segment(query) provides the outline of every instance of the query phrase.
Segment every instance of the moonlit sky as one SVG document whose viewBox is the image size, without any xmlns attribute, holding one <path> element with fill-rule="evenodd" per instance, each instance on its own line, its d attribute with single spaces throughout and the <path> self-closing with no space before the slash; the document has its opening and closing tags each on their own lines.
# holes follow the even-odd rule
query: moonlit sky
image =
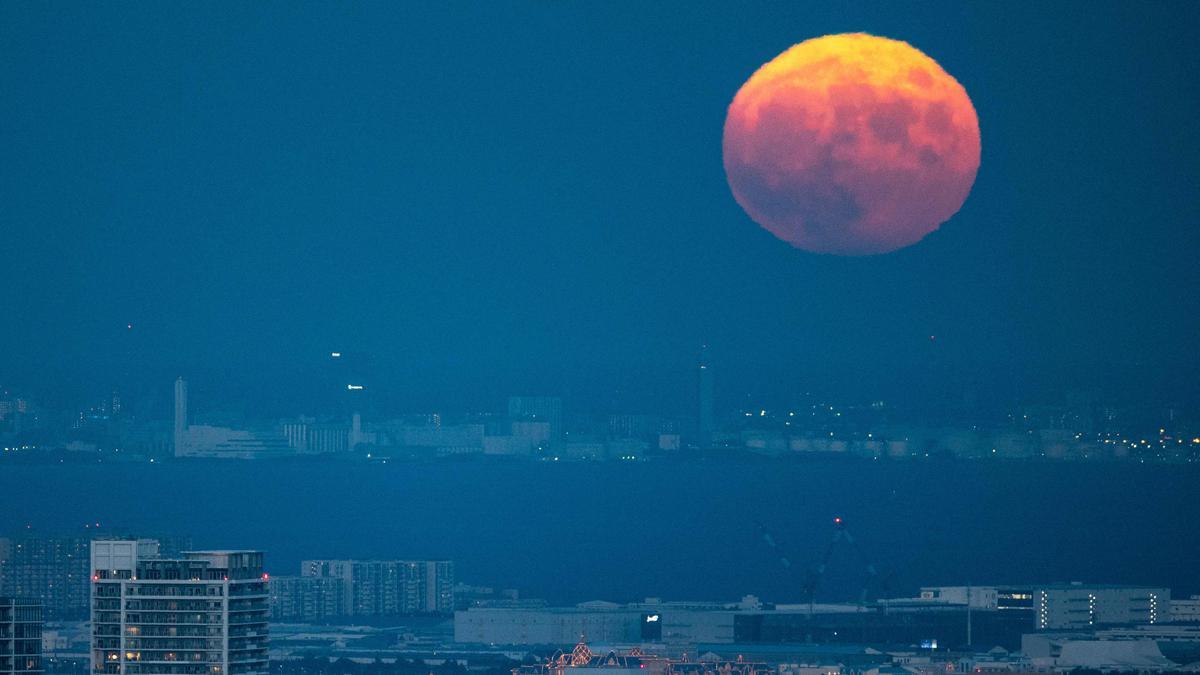
<svg viewBox="0 0 1200 675">
<path fill-rule="evenodd" d="M 524 388 L 590 395 L 626 383 L 686 381 L 700 343 L 710 343 L 726 397 L 786 379 L 815 388 L 840 380 L 847 394 L 865 397 L 937 362 L 949 378 L 1015 391 L 1027 386 L 1137 381 L 1166 397 L 1190 392 L 1200 311 L 1198 245 L 1200 3 L 902 3 L 814 6 L 803 3 L 128 3 L 0 3 L 0 249 L 5 282 L 0 297 L 0 383 L 46 395 L 98 390 L 129 377 L 168 382 L 174 373 L 245 382 L 293 371 L 335 349 L 369 352 L 414 401 L 460 399 Z M 749 221 L 728 191 L 721 161 L 721 128 L 730 99 L 755 68 L 806 37 L 860 30 L 911 42 L 963 83 L 978 112 L 984 151 L 976 185 L 960 213 L 918 245 L 893 254 L 855 260 L 796 251 Z"/>
</svg>

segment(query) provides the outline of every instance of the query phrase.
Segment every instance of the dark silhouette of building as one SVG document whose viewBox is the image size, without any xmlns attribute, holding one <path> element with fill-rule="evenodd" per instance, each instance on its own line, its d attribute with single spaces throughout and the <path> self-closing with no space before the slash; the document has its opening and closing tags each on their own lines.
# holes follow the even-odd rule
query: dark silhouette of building
<svg viewBox="0 0 1200 675">
<path fill-rule="evenodd" d="M 0 597 L 0 675 L 30 675 L 43 673 L 42 656 L 42 628 L 43 620 L 41 604 L 37 601 L 6 597 Z"/>
</svg>

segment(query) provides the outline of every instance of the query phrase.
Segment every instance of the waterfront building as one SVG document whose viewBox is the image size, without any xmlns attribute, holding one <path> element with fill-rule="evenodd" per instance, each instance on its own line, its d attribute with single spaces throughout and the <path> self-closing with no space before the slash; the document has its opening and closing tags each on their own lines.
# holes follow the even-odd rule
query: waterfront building
<svg viewBox="0 0 1200 675">
<path fill-rule="evenodd" d="M 277 429 L 260 430 L 242 429 L 202 424 L 192 424 L 189 420 L 187 380 L 181 377 L 175 381 L 174 400 L 174 453 L 176 457 L 243 459 L 290 456 L 296 453 L 283 432 Z"/>
</svg>

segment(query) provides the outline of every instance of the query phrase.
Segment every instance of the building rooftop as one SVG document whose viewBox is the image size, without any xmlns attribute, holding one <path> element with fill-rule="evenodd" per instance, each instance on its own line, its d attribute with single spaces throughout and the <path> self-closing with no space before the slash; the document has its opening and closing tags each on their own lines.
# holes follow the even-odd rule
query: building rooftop
<svg viewBox="0 0 1200 675">
<path fill-rule="evenodd" d="M 1134 585 L 1122 584 L 1106 584 L 1102 583 L 1096 584 L 1078 582 L 1060 583 L 1042 584 L 1033 584 L 1029 586 L 1042 590 L 1071 590 L 1076 589 L 1080 590 L 1087 589 L 1124 590 L 1153 589 L 1165 589 L 1165 586 L 1149 584 Z"/>
</svg>

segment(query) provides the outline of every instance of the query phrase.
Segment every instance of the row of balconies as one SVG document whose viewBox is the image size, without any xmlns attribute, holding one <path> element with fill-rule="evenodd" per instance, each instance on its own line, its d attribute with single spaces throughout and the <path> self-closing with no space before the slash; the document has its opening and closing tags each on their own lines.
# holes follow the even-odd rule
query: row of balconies
<svg viewBox="0 0 1200 675">
<path fill-rule="evenodd" d="M 223 638 L 215 637 L 152 637 L 150 638 L 131 638 L 125 640 L 124 648 L 129 649 L 153 650 L 206 649 L 222 649 L 224 642 Z"/>
<path fill-rule="evenodd" d="M 179 586 L 159 584 L 136 584 L 128 587 L 125 595 L 143 597 L 162 597 L 166 598 L 181 597 L 219 597 L 224 595 L 224 587 L 220 585 L 196 585 L 192 584 Z"/>
<path fill-rule="evenodd" d="M 125 662 L 175 663 L 218 662 L 222 659 L 222 653 L 218 651 L 186 650 L 141 650 L 137 651 L 127 650 L 123 653 Z M 121 663 L 121 651 L 105 650 L 93 653 L 95 658 L 106 663 Z"/>
<path fill-rule="evenodd" d="M 252 598 L 242 598 L 230 599 L 229 604 L 231 611 L 236 610 L 259 608 L 268 606 L 269 600 L 268 596 L 261 596 Z"/>
<path fill-rule="evenodd" d="M 220 626 L 184 626 L 180 627 L 155 625 L 151 626 L 140 625 L 126 627 L 126 634 L 135 637 L 139 636 L 152 638 L 157 637 L 202 637 L 221 636 L 222 632 Z"/>
<path fill-rule="evenodd" d="M 167 663 L 160 662 L 156 663 L 125 663 L 125 673 L 129 675 L 137 674 L 172 675 L 221 675 L 221 664 L 195 663 L 183 663 L 177 662 Z M 110 669 L 107 673 L 114 673 Z"/>
<path fill-rule="evenodd" d="M 267 623 L 268 617 L 266 612 L 261 612 L 254 615 L 246 616 L 230 616 L 229 621 L 230 626 L 258 625 Z"/>
<path fill-rule="evenodd" d="M 212 615 L 190 614 L 180 616 L 176 614 L 163 613 L 155 614 L 151 613 L 150 615 L 130 615 L 127 619 L 127 623 L 142 625 L 219 625 L 223 622 L 221 615 Z"/>
<path fill-rule="evenodd" d="M 220 662 L 222 658 L 222 652 L 193 651 L 189 650 L 142 650 L 125 652 L 125 662 L 157 663 L 187 663 L 210 662 Z"/>
<path fill-rule="evenodd" d="M 265 652 L 269 646 L 268 641 L 264 640 L 263 641 L 237 648 L 231 646 L 228 650 L 230 661 L 240 661 L 255 658 L 255 654 Z"/>
<path fill-rule="evenodd" d="M 166 599 L 145 599 L 143 600 L 130 600 L 126 602 L 126 611 L 221 611 L 223 600 L 188 600 Z"/>
<path fill-rule="evenodd" d="M 174 662 L 176 663 L 168 663 L 142 664 L 132 663 L 126 665 L 125 670 L 127 675 L 151 674 L 156 675 L 220 675 L 220 665 L 195 664 Z"/>
<path fill-rule="evenodd" d="M 257 658 L 240 660 L 236 660 L 231 659 L 228 661 L 230 673 L 246 672 L 255 670 L 260 667 L 266 667 L 268 659 L 264 651 L 262 658 Z"/>
</svg>

